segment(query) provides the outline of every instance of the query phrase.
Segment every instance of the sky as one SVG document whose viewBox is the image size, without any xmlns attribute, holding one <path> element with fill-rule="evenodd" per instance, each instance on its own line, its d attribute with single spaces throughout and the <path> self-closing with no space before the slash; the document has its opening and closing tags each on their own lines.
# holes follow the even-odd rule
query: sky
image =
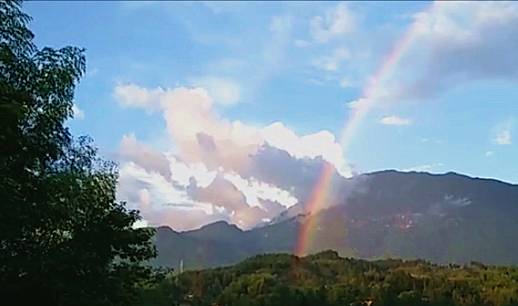
<svg viewBox="0 0 518 306">
<path fill-rule="evenodd" d="M 75 135 L 91 135 L 102 155 L 119 163 L 120 173 L 118 198 L 141 211 L 144 225 L 170 225 L 177 230 L 191 229 L 213 221 L 224 220 L 246 229 L 269 222 L 287 209 L 304 204 L 324 164 L 333 165 L 335 181 L 362 173 L 388 169 L 442 173 L 453 171 L 472 176 L 493 178 L 518 184 L 518 146 L 518 3 L 508 2 L 322 2 L 38 2 L 26 2 L 23 9 L 34 18 L 30 25 L 39 46 L 61 47 L 72 45 L 86 48 L 87 72 L 76 89 L 74 118 L 67 123 Z"/>
</svg>

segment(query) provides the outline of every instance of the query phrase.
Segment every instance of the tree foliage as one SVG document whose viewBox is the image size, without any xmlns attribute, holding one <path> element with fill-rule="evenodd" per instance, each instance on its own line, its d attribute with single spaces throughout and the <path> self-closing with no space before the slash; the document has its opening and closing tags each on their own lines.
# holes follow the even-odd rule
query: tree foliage
<svg viewBox="0 0 518 306">
<path fill-rule="evenodd" d="M 20 2 L 2 1 L 0 5 L 0 270 L 0 292 L 3 300 L 18 305 L 38 303 L 52 305 L 126 305 L 134 300 L 138 286 L 149 277 L 150 270 L 141 263 L 156 255 L 150 240 L 153 233 L 148 229 L 133 229 L 132 226 L 139 216 L 137 211 L 127 209 L 124 203 L 116 201 L 117 170 L 114 164 L 100 159 L 91 141 L 88 137 L 73 138 L 65 124 L 74 115 L 72 110 L 75 86 L 85 71 L 84 50 L 76 47 L 66 47 L 59 49 L 45 48 L 39 49 L 33 42 L 34 35 L 28 28 L 29 16 L 22 12 Z"/>
<path fill-rule="evenodd" d="M 146 290 L 147 297 L 153 296 L 153 301 L 162 301 L 160 305 L 181 305 L 204 306 L 216 305 L 235 306 L 341 306 L 345 305 L 356 306 L 368 305 L 381 306 L 518 306 L 518 267 L 508 267 L 486 266 L 476 263 L 463 266 L 454 265 L 444 266 L 432 264 L 421 260 L 406 261 L 389 259 L 376 261 L 369 261 L 347 258 L 340 258 L 336 253 L 330 251 L 302 258 L 289 255 L 263 255 L 248 259 L 241 263 L 230 267 L 187 272 L 167 279 L 153 291 Z M 152 303 L 145 303 L 142 305 L 155 305 Z"/>
</svg>

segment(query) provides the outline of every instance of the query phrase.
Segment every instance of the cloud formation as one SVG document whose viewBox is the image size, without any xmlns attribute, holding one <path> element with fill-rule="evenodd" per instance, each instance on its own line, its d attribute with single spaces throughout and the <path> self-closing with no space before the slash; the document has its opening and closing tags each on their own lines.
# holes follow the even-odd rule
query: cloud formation
<svg viewBox="0 0 518 306">
<path fill-rule="evenodd" d="M 390 125 L 401 126 L 409 125 L 413 122 L 411 120 L 407 118 L 403 118 L 398 116 L 386 116 L 382 118 L 381 118 L 379 122 L 382 124 L 386 125 Z"/>
<path fill-rule="evenodd" d="M 512 50 L 518 50 L 518 4 L 513 2 L 439 2 L 433 4 L 431 9 L 414 15 L 413 34 L 413 43 L 391 78 L 383 82 L 378 91 L 378 98 L 388 100 L 415 99 L 425 99 L 435 97 L 447 90 L 469 82 L 491 79 L 516 80 L 518 76 L 518 54 Z"/>
<path fill-rule="evenodd" d="M 511 145 L 512 143 L 512 121 L 510 120 L 506 122 L 501 124 L 499 124 L 496 128 L 496 134 L 493 140 L 494 143 L 498 145 Z"/>
<path fill-rule="evenodd" d="M 510 130 L 502 130 L 498 132 L 494 140 L 496 144 L 501 145 L 508 145 L 512 144 L 511 134 Z"/>
<path fill-rule="evenodd" d="M 131 134 L 121 140 L 121 180 L 120 197 L 139 207 L 151 225 L 168 224 L 178 229 L 190 228 L 214 220 L 227 220 L 248 229 L 265 220 L 270 220 L 286 209 L 294 210 L 307 199 L 324 164 L 329 163 L 335 167 L 334 179 L 338 187 L 334 188 L 328 203 L 340 203 L 344 198 L 337 192 L 346 186 L 343 180 L 352 174 L 341 147 L 333 134 L 326 131 L 300 136 L 280 121 L 261 127 L 222 118 L 215 110 L 215 104 L 233 105 L 241 99 L 240 87 L 232 80 L 210 76 L 192 79 L 191 85 L 200 87 L 144 88 L 134 84 L 119 84 L 114 91 L 114 96 L 122 107 L 138 108 L 150 113 L 158 113 L 163 116 L 171 144 L 169 152 L 161 152 L 141 143 Z M 414 16 L 412 43 L 390 77 L 384 78 L 376 86 L 374 93 L 350 103 L 351 113 L 355 114 L 351 131 L 347 136 L 354 134 L 354 129 L 378 100 L 420 100 L 434 97 L 448 89 L 473 81 L 489 79 L 515 80 L 518 75 L 518 58 L 512 50 L 518 49 L 518 6 L 513 3 L 455 3 L 439 2 L 432 9 Z M 288 16 L 277 16 L 270 19 L 271 40 L 258 54 L 260 64 L 251 79 L 255 89 L 284 62 L 286 48 L 294 43 L 301 47 L 310 45 L 307 41 L 294 41 L 291 34 L 294 21 Z M 357 21 L 346 4 L 340 3 L 333 9 L 313 18 L 310 23 L 311 42 L 327 43 L 354 32 Z M 334 51 L 313 61 L 314 65 L 326 71 L 337 71 L 350 56 L 348 49 L 339 48 Z M 402 126 L 412 124 L 411 119 L 395 116 L 387 116 L 380 119 L 381 124 Z M 511 144 L 511 129 L 502 129 L 495 134 L 494 141 L 498 144 Z M 410 168 L 423 171 L 439 167 L 443 164 L 428 164 Z M 351 77 L 340 81 L 343 87 L 351 86 Z M 181 217 L 188 212 L 189 218 Z"/>
<path fill-rule="evenodd" d="M 317 16 L 313 17 L 310 23 L 310 32 L 313 39 L 319 42 L 327 42 L 335 38 L 351 32 L 355 29 L 356 22 L 354 15 L 345 3 L 340 3 L 335 8 L 327 10 L 323 16 Z"/>
<path fill-rule="evenodd" d="M 209 95 L 213 98 L 215 102 L 226 106 L 234 105 L 240 101 L 241 90 L 238 84 L 231 80 L 224 78 L 217 77 L 213 76 L 205 76 L 205 77 L 192 78 L 192 85 L 201 87 L 206 89 Z"/>
<path fill-rule="evenodd" d="M 115 98 L 121 106 L 129 108 L 141 108 L 149 112 L 155 111 L 159 108 L 159 104 L 155 103 L 156 100 L 160 98 L 164 91 L 162 88 L 158 87 L 154 89 L 150 90 L 137 86 L 133 84 L 128 84 L 124 85 L 120 85 L 116 86 L 113 94 Z"/>
<path fill-rule="evenodd" d="M 180 87 L 169 89 L 156 88 L 150 89 L 131 84 L 120 84 L 114 90 L 114 96 L 123 107 L 138 108 L 150 113 L 159 113 L 163 116 L 171 143 L 171 149 L 162 153 L 139 141 L 131 134 L 123 137 L 120 144 L 119 155 L 121 162 L 119 198 L 127 201 L 140 209 L 145 219 L 152 225 L 168 224 L 177 229 L 188 229 L 216 220 L 226 220 L 245 228 L 249 228 L 275 217 L 285 210 L 303 202 L 308 195 L 303 189 L 309 189 L 313 177 L 317 177 L 322 165 L 327 162 L 335 167 L 337 177 L 350 176 L 350 169 L 344 158 L 341 147 L 330 132 L 324 131 L 300 136 L 278 121 L 264 127 L 255 127 L 239 121 L 230 121 L 219 116 L 214 107 L 214 100 L 206 89 Z M 306 170 L 293 178 L 293 171 Z M 187 214 L 192 221 L 187 222 L 181 217 Z M 296 181 L 309 177 L 308 181 Z M 310 163 L 315 165 L 308 171 Z"/>
</svg>

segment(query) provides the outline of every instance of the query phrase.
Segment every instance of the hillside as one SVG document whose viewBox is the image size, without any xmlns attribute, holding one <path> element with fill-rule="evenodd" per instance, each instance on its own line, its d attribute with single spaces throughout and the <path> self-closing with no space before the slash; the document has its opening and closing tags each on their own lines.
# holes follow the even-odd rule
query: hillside
<svg viewBox="0 0 518 306">
<path fill-rule="evenodd" d="M 368 258 L 396 257 L 409 259 L 420 258 L 439 263 L 465 263 L 473 260 L 491 264 L 518 264 L 518 246 L 515 242 L 515 234 L 518 230 L 518 186 L 494 180 L 474 178 L 453 173 L 439 175 L 411 172 L 383 171 L 363 175 L 351 179 L 346 183 L 355 186 L 339 204 L 320 211 L 314 216 L 318 221 L 314 241 L 310 248 L 310 253 L 331 249 L 338 251 L 341 255 Z M 224 222 L 217 222 L 192 231 L 175 232 L 167 228 L 159 228 L 156 239 L 159 255 L 154 264 L 176 268 L 182 259 L 186 268 L 210 267 L 231 264 L 256 254 L 281 252 L 289 253 L 294 250 L 300 228 L 310 217 L 300 214 L 289 215 L 300 207 L 292 209 L 274 222 L 261 227 L 246 231 Z"/>
<path fill-rule="evenodd" d="M 336 252 L 329 251 L 301 258 L 286 254 L 256 256 L 230 267 L 188 272 L 165 279 L 159 286 L 147 289 L 144 293 L 144 303 L 152 301 L 154 305 L 170 305 L 171 299 L 182 305 L 202 306 L 217 305 L 236 306 L 240 305 L 255 306 L 311 306 L 366 305 L 377 306 L 384 305 L 399 306 L 418 305 L 437 306 L 518 306 L 518 268 L 486 266 L 475 262 L 464 266 L 452 265 L 442 266 L 419 260 L 415 261 L 389 260 L 368 261 L 339 257 Z"/>
</svg>

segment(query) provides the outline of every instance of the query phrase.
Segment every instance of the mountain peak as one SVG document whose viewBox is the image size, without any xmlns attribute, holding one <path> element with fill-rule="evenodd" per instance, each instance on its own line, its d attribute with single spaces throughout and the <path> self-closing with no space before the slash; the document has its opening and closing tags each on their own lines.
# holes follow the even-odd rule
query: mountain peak
<svg viewBox="0 0 518 306">
<path fill-rule="evenodd" d="M 198 229 L 199 231 L 214 230 L 229 230 L 242 232 L 242 230 L 238 228 L 235 224 L 231 224 L 226 221 L 222 220 L 207 224 Z"/>
</svg>

